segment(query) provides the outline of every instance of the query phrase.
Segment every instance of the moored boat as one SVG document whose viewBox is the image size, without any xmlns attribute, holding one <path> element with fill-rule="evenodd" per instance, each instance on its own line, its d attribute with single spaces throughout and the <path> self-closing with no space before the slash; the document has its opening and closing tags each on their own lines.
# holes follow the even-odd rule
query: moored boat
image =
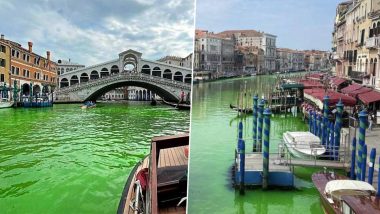
<svg viewBox="0 0 380 214">
<path fill-rule="evenodd" d="M 162 102 L 175 108 L 179 110 L 190 110 L 191 106 L 190 104 L 183 103 L 179 103 L 169 102 L 163 99 Z"/>
<path fill-rule="evenodd" d="M 150 154 L 137 164 L 130 174 L 127 182 L 124 188 L 118 209 L 118 213 L 135 213 L 133 214 L 142 213 L 154 214 L 159 213 L 186 213 L 187 186 L 188 154 L 189 134 L 182 134 L 180 135 L 156 137 L 152 139 Z"/>
<path fill-rule="evenodd" d="M 331 173 L 314 173 L 312 176 L 312 180 L 320 194 L 321 204 L 325 212 L 329 214 L 350 214 L 369 213 L 373 214 L 380 213 L 380 207 L 379 198 L 375 197 L 376 190 L 368 183 L 363 181 L 351 180 L 344 176 Z"/>
<path fill-rule="evenodd" d="M 283 134 L 283 138 L 285 145 L 293 156 L 301 158 L 316 158 L 319 156 L 323 155 L 326 151 L 325 147 L 321 144 L 320 138 L 309 132 L 286 132 Z"/>
<path fill-rule="evenodd" d="M 5 99 L 4 99 L 0 101 L 0 109 L 3 108 L 7 108 L 12 107 L 14 103 Z"/>
</svg>

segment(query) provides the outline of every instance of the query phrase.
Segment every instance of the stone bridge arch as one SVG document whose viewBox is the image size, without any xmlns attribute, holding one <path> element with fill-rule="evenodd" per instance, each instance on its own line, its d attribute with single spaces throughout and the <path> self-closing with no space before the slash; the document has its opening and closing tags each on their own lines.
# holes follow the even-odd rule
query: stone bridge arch
<svg viewBox="0 0 380 214">
<path fill-rule="evenodd" d="M 125 81 L 120 81 L 111 83 L 98 88 L 90 93 L 88 95 L 84 100 L 95 100 L 107 92 L 117 88 L 128 86 L 134 86 L 144 88 L 151 91 L 166 100 L 171 101 L 178 101 L 178 98 L 179 94 L 175 94 L 175 92 L 169 90 L 155 84 L 144 82 L 132 80 L 123 80 Z"/>
</svg>

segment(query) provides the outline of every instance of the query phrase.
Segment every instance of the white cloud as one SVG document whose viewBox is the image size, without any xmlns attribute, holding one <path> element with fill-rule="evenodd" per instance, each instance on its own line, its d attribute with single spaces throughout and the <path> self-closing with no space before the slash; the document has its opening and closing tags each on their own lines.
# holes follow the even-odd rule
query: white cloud
<svg viewBox="0 0 380 214">
<path fill-rule="evenodd" d="M 115 13 L 121 8 L 105 12 L 101 6 L 91 5 L 91 10 L 81 16 L 75 16 L 81 11 L 74 11 L 68 14 L 68 9 L 77 10 L 75 7 L 71 8 L 67 5 L 74 5 L 69 1 L 65 1 L 63 8 L 46 2 L 32 3 L 28 1 L 19 0 L 8 5 L 0 1 L 0 6 L 15 7 L 19 9 L 18 13 L 23 15 L 19 17 L 15 16 L 2 27 L 7 38 L 23 44 L 30 40 L 35 44 L 34 50 L 42 55 L 48 50 L 52 50 L 52 55 L 55 60 L 62 58 L 85 64 L 90 65 L 116 58 L 118 53 L 128 49 L 134 49 L 143 53 L 143 57 L 149 59 L 156 59 L 166 55 L 172 55 L 185 56 L 193 51 L 193 17 L 194 5 L 193 0 L 180 1 L 174 0 L 163 2 L 142 0 L 134 0 L 144 6 L 142 10 L 139 5 L 136 10 L 129 8 L 129 12 L 124 15 Z M 0 8 L 0 19 L 4 20 L 12 15 L 9 10 L 4 10 Z M 129 6 L 128 1 L 120 1 L 116 6 Z M 134 13 L 131 11 L 139 11 Z"/>
</svg>

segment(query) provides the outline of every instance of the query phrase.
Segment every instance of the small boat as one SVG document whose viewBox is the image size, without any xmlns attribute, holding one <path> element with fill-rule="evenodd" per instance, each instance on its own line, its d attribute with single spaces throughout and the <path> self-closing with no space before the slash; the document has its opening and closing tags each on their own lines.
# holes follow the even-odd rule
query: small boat
<svg viewBox="0 0 380 214">
<path fill-rule="evenodd" d="M 177 109 L 182 110 L 190 110 L 191 106 L 190 104 L 182 103 L 176 103 L 165 101 L 163 98 L 162 102 L 168 105 L 172 106 Z"/>
<path fill-rule="evenodd" d="M 81 106 L 81 109 L 85 109 L 94 108 L 96 107 L 96 104 L 95 103 L 91 101 L 88 101 L 84 103 L 85 104 Z"/>
<path fill-rule="evenodd" d="M 321 144 L 320 138 L 316 136 L 310 132 L 286 132 L 283 134 L 283 138 L 285 145 L 293 156 L 301 158 L 311 158 L 313 159 L 324 154 L 326 151 L 325 147 Z"/>
<path fill-rule="evenodd" d="M 151 100 L 151 105 L 154 106 L 158 105 L 157 104 L 157 101 L 154 99 Z"/>
<path fill-rule="evenodd" d="M 320 194 L 321 204 L 324 210 L 324 212 L 329 214 L 331 213 L 340 214 L 367 213 L 376 214 L 380 213 L 380 199 L 377 197 L 375 197 L 376 191 L 373 186 L 368 183 L 363 181 L 351 180 L 344 176 L 331 173 L 318 172 L 312 175 L 312 180 Z"/>
<path fill-rule="evenodd" d="M 0 109 L 3 108 L 8 108 L 13 106 L 14 102 L 9 101 L 7 98 L 2 98 L 0 101 Z"/>
<path fill-rule="evenodd" d="M 138 163 L 131 172 L 124 188 L 117 212 L 119 214 L 127 214 L 132 213 L 136 214 L 145 213 L 151 214 L 162 213 L 171 213 L 186 214 L 187 187 L 188 155 L 189 134 L 180 134 L 182 135 L 155 137 L 152 140 L 150 154 Z"/>
<path fill-rule="evenodd" d="M 231 104 L 230 103 L 230 108 L 236 111 L 247 114 L 251 114 L 253 113 L 253 109 L 249 108 L 243 109 L 244 108 L 239 108 Z"/>
</svg>

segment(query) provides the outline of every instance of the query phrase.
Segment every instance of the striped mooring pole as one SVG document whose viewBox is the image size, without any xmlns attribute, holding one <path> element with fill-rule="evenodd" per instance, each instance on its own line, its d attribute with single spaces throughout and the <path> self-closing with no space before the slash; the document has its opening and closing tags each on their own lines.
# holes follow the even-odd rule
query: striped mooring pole
<svg viewBox="0 0 380 214">
<path fill-rule="evenodd" d="M 239 166 L 240 172 L 240 182 L 239 186 L 240 194 L 244 194 L 245 192 L 245 187 L 244 183 L 245 179 L 245 143 L 243 139 L 239 139 L 238 146 L 238 150 L 240 158 L 240 168 Z"/>
<path fill-rule="evenodd" d="M 255 152 L 257 148 L 257 121 L 258 101 L 258 97 L 256 94 L 253 98 L 253 152 Z"/>
<path fill-rule="evenodd" d="M 327 137 L 329 142 L 330 152 L 333 155 L 331 156 L 334 161 L 335 157 L 334 159 L 335 156 L 335 153 L 336 149 L 335 151 L 334 136 L 335 136 L 334 133 L 334 123 L 332 122 L 330 122 L 330 130 L 329 135 L 331 135 Z"/>
<path fill-rule="evenodd" d="M 366 167 L 367 163 L 366 165 L 367 157 L 367 146 L 365 143 L 363 147 L 362 158 L 362 168 L 361 172 L 362 170 L 361 180 L 364 181 L 365 181 L 366 175 Z"/>
<path fill-rule="evenodd" d="M 356 137 L 354 137 L 352 141 L 352 145 L 351 158 L 351 164 L 350 173 L 350 177 L 352 180 L 356 179 L 355 172 L 355 166 L 356 162 L 355 164 L 356 150 Z"/>
<path fill-rule="evenodd" d="M 258 137 L 257 146 L 257 152 L 261 152 L 262 150 L 262 140 L 263 124 L 263 116 L 264 104 L 264 100 L 261 100 L 258 105 L 258 130 L 257 139 Z"/>
<path fill-rule="evenodd" d="M 368 183 L 372 185 L 373 183 L 374 168 L 376 156 L 376 148 L 372 148 L 371 150 L 370 157 L 370 163 L 368 175 Z"/>
<path fill-rule="evenodd" d="M 362 155 L 363 149 L 365 142 L 365 137 L 367 121 L 367 112 L 364 110 L 359 113 L 359 140 L 358 147 L 357 166 L 357 179 L 360 180 L 361 180 L 362 170 Z"/>
<path fill-rule="evenodd" d="M 316 113 L 315 112 L 316 123 L 315 121 L 316 125 L 316 128 L 315 133 L 316 131 L 315 135 L 318 136 L 319 136 L 320 130 L 320 115 Z"/>
<path fill-rule="evenodd" d="M 338 103 L 336 105 L 337 110 L 335 123 L 335 127 L 334 132 L 335 130 L 334 151 L 334 160 L 339 160 L 340 139 L 341 137 L 342 120 L 343 110 L 344 106 L 341 100 L 341 98 Z"/>
<path fill-rule="evenodd" d="M 321 125 L 322 133 L 322 141 L 326 144 L 328 140 L 327 139 L 327 130 L 329 123 L 328 117 L 329 109 L 329 96 L 325 95 L 323 99 L 324 106 L 323 107 L 323 120 Z"/>
<path fill-rule="evenodd" d="M 271 112 L 269 108 L 267 108 L 264 112 L 264 137 L 263 156 L 263 177 L 262 186 L 264 190 L 268 188 L 269 168 L 269 153 L 270 127 L 270 118 Z"/>
</svg>

